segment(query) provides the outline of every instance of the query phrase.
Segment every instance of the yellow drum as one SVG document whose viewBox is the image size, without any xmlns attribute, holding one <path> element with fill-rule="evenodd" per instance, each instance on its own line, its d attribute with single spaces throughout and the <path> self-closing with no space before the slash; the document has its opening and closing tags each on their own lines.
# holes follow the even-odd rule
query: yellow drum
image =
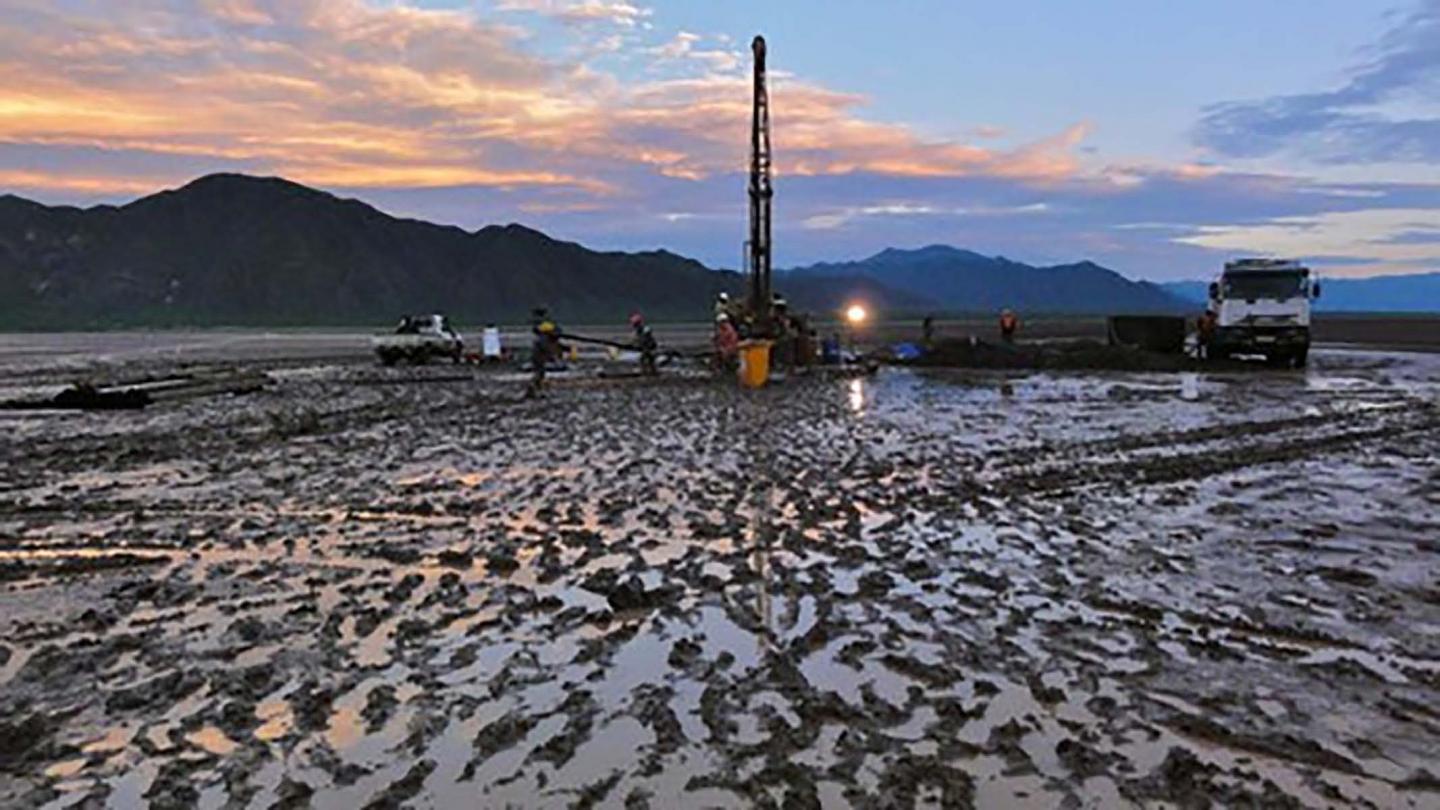
<svg viewBox="0 0 1440 810">
<path fill-rule="evenodd" d="M 769 375 L 770 353 L 772 341 L 766 340 L 746 340 L 739 343 L 739 379 L 741 386 L 749 388 L 759 388 L 765 386 Z"/>
</svg>

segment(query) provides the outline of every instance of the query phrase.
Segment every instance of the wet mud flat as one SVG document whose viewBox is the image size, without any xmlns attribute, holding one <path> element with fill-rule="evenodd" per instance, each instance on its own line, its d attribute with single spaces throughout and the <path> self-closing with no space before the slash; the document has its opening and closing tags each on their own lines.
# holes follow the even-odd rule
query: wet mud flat
<svg viewBox="0 0 1440 810">
<path fill-rule="evenodd" d="M 1440 356 L 1317 351 L 1309 371 L 1231 374 L 1061 373 L 883 369 L 873 378 L 802 378 L 756 393 L 692 377 L 641 381 L 561 380 L 543 400 L 520 401 L 514 375 L 314 362 L 267 368 L 277 384 L 251 396 L 184 401 L 138 412 L 7 416 L 0 437 L 0 807 L 725 807 L 1440 806 Z M 30 367 L 24 385 L 47 382 Z"/>
</svg>

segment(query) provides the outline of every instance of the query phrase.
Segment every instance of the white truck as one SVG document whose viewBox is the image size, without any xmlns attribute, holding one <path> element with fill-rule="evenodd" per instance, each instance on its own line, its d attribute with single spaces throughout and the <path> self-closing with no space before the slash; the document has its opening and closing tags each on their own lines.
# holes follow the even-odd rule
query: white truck
<svg viewBox="0 0 1440 810">
<path fill-rule="evenodd" d="M 372 347 L 383 365 L 393 365 L 403 360 L 418 364 L 424 363 L 433 358 L 448 358 L 457 363 L 462 359 L 463 341 L 451 327 L 445 315 L 437 314 L 404 317 L 391 334 L 375 336 L 372 340 Z"/>
<path fill-rule="evenodd" d="M 1320 286 L 1307 267 L 1289 259 L 1241 259 L 1226 263 L 1221 277 L 1209 286 L 1208 312 L 1213 328 L 1209 349 L 1209 356 L 1223 359 L 1235 355 L 1263 355 L 1270 363 L 1303 367 L 1306 363 L 1310 344 L 1311 302 L 1320 296 Z"/>
</svg>

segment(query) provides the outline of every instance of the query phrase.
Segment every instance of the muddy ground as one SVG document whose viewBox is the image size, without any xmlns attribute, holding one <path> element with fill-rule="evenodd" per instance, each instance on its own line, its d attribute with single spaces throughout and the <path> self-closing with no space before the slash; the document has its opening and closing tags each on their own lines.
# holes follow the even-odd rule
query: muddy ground
<svg viewBox="0 0 1440 810">
<path fill-rule="evenodd" d="M 1223 374 L 1015 374 L 885 369 L 873 378 L 808 377 L 755 393 L 676 372 L 656 383 L 577 376 L 528 403 L 514 374 L 446 367 L 381 369 L 359 362 L 257 357 L 277 383 L 261 394 L 169 404 L 134 413 L 5 415 L 0 433 L 0 807 L 890 807 L 1331 806 L 1440 807 L 1440 355 L 1316 351 L 1309 371 Z M 73 380 L 80 360 L 51 365 L 42 352 L 0 371 L 0 388 L 22 393 Z M 150 352 L 105 360 L 104 375 L 165 372 L 180 356 Z"/>
</svg>

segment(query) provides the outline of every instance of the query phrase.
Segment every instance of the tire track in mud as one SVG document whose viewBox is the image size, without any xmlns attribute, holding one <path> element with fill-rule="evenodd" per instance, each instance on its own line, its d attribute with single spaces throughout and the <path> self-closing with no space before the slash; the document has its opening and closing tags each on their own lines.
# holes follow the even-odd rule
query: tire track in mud
<svg viewBox="0 0 1440 810">
<path fill-rule="evenodd" d="M 1413 412 L 1370 412 L 1363 416 L 1345 414 L 1251 423 L 1237 426 L 1219 426 L 1156 436 L 1130 437 L 1068 446 L 1053 454 L 1057 457 L 1013 465 L 1022 471 L 1006 475 L 1004 466 L 996 474 L 991 486 L 1003 493 L 1069 493 L 1077 489 L 1114 484 L 1145 486 L 1197 480 L 1256 466 L 1287 463 L 1415 434 L 1428 434 L 1440 429 L 1440 410 L 1431 405 L 1416 405 Z M 1158 453 L 1113 460 L 1114 454 L 1159 449 Z M 1270 440 L 1239 444 L 1237 440 L 1266 436 Z M 1319 427 L 1335 431 L 1318 436 L 1309 435 Z M 1216 444 L 1187 451 L 1185 446 Z"/>
<path fill-rule="evenodd" d="M 994 457 L 1000 466 L 1011 466 L 1025 463 L 1017 460 L 1040 456 L 1066 457 L 1081 454 L 1097 455 L 1107 452 L 1122 452 L 1233 439 L 1327 425 L 1338 422 L 1363 420 L 1368 417 L 1363 412 L 1333 411 L 1278 419 L 1221 423 L 1183 430 L 1150 432 L 1138 435 L 1123 435 L 1093 440 L 1067 443 L 1042 443 L 1007 449 L 995 453 Z"/>
<path fill-rule="evenodd" d="M 448 398 L 426 405 L 400 397 L 330 409 L 303 405 L 291 408 L 266 408 L 262 405 L 250 405 L 235 415 L 218 422 L 200 425 L 148 426 L 136 431 L 96 435 L 78 435 L 52 440 L 29 440 L 0 446 L 0 466 L 7 471 L 28 468 L 26 476 L 7 478 L 0 473 L 0 493 L 31 488 L 44 481 L 33 474 L 37 466 L 50 478 L 72 472 L 103 468 L 110 472 L 120 472 L 142 466 L 194 459 L 219 458 L 261 450 L 300 438 L 339 436 L 394 421 L 420 419 L 454 410 L 456 404 Z M 490 408 L 515 405 L 517 400 L 480 394 L 466 397 L 466 406 Z"/>
</svg>

